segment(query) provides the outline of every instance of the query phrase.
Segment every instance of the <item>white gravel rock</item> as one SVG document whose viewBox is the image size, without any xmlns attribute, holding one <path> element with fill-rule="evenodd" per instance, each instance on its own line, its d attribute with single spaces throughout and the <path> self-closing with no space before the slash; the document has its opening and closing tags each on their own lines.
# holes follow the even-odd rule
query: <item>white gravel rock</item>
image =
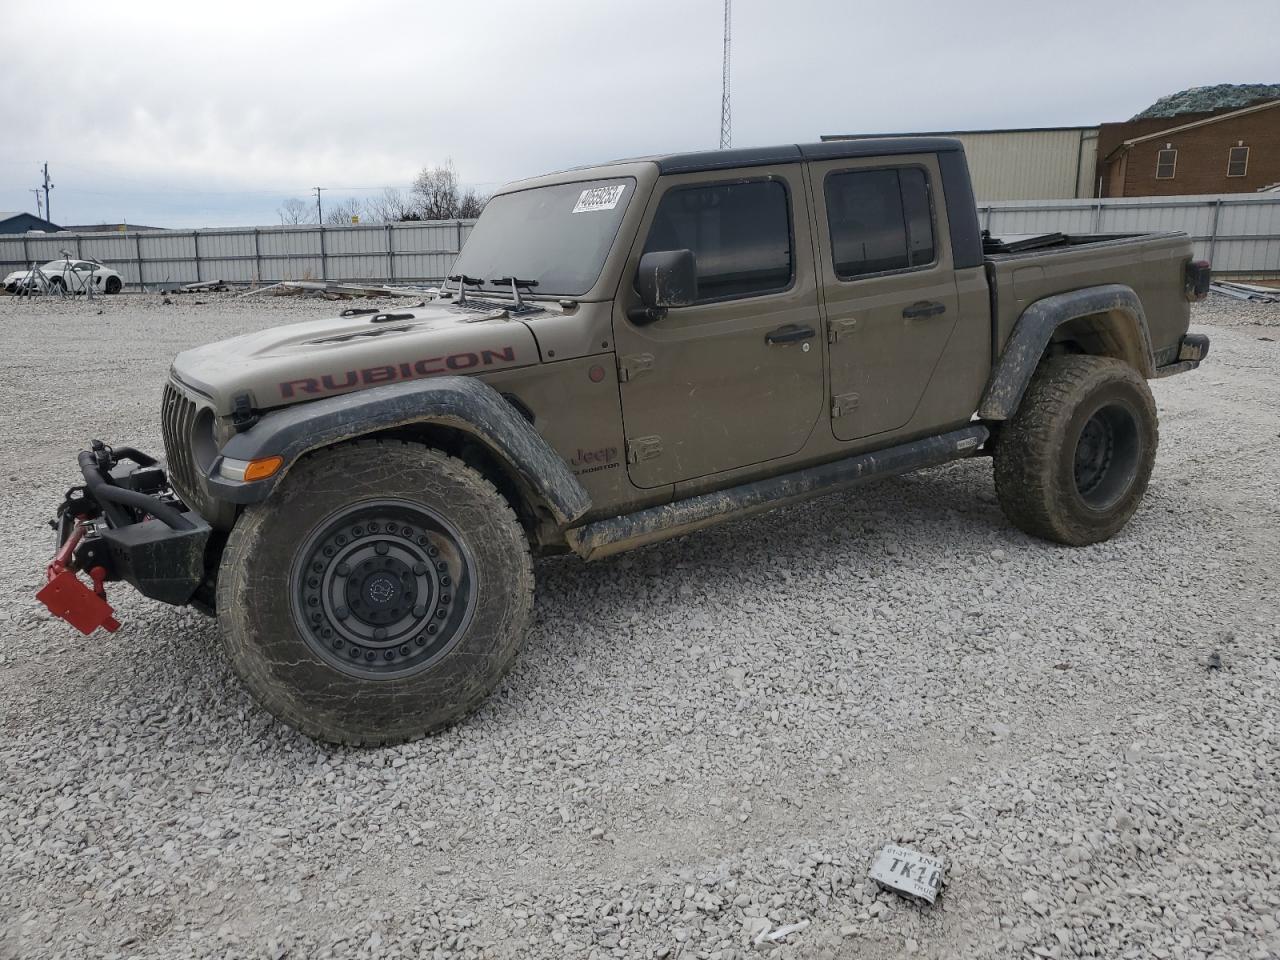
<svg viewBox="0 0 1280 960">
<path fill-rule="evenodd" d="M 964 462 L 778 512 L 594 565 L 561 559 L 540 563 L 536 624 L 516 670 L 473 718 L 429 740 L 380 752 L 322 747 L 276 724 L 251 702 L 222 659 L 212 621 L 113 589 L 121 631 L 84 639 L 33 605 L 50 545 L 45 521 L 74 474 L 74 454 L 92 436 L 157 449 L 159 392 L 172 353 L 210 338 L 336 312 L 341 305 L 289 300 L 119 296 L 87 305 L 0 300 L 1 400 L 8 457 L 0 516 L 8 535 L 0 566 L 0 955 L 28 958 L 665 957 L 1262 957 L 1280 955 L 1280 740 L 1278 623 L 1280 368 L 1280 308 L 1213 300 L 1195 310 L 1197 324 L 1211 321 L 1212 353 L 1201 371 L 1155 383 L 1163 434 L 1153 486 L 1132 524 L 1113 542 L 1073 551 L 1030 540 L 1002 519 L 986 461 Z M 884 842 L 904 843 L 950 862 L 949 886 L 926 910 L 875 889 L 865 872 Z M 776 942 L 755 938 L 806 921 Z"/>
</svg>

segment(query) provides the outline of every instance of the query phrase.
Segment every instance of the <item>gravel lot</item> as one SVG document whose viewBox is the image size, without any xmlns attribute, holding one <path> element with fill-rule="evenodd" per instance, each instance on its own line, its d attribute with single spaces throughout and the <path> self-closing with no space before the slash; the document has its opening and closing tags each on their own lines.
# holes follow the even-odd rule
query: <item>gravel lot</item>
<svg viewBox="0 0 1280 960">
<path fill-rule="evenodd" d="M 1280 658 L 1275 566 L 1280 555 L 1280 308 L 1215 299 L 1197 309 L 1194 327 L 1212 335 L 1212 357 L 1201 371 L 1154 384 L 1164 432 L 1152 488 L 1134 522 L 1113 542 L 1076 551 L 1033 541 L 1007 525 L 995 503 L 989 462 L 972 460 L 793 508 L 594 565 L 564 559 L 540 563 L 536 624 L 521 660 L 501 690 L 470 720 L 425 742 L 388 750 L 334 750 L 294 734 L 254 707 L 223 661 L 212 620 L 115 590 L 121 631 L 83 639 L 33 602 L 51 544 L 44 522 L 74 475 L 74 454 L 91 435 L 157 449 L 159 392 L 171 354 L 209 339 L 339 310 L 323 302 L 121 296 L 92 304 L 0 302 L 0 409 L 8 454 L 0 518 L 8 536 L 0 571 L 0 957 L 935 957 L 1280 957 Z M 865 877 L 874 850 L 894 838 L 951 861 L 950 886 L 928 910 L 876 891 Z M 752 942 L 786 924 L 808 924 L 777 941 Z"/>
</svg>

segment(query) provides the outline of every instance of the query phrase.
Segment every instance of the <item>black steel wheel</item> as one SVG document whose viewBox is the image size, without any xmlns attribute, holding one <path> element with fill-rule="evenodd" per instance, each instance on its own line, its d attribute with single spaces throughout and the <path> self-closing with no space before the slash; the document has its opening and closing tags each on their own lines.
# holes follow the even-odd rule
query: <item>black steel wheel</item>
<svg viewBox="0 0 1280 960">
<path fill-rule="evenodd" d="M 1095 510 L 1106 511 L 1128 490 L 1136 478 L 1142 448 L 1136 414 L 1126 403 L 1111 403 L 1096 410 L 1084 424 L 1077 441 L 1073 461 L 1073 476 L 1077 493 L 1086 505 Z"/>
<path fill-rule="evenodd" d="M 448 653 L 469 623 L 476 599 L 475 563 L 466 544 L 451 523 L 424 506 L 406 501 L 388 500 L 354 504 L 323 522 L 301 546 L 291 574 L 295 618 L 310 648 L 342 672 L 369 680 L 411 675 Z"/>
<path fill-rule="evenodd" d="M 1158 440 L 1156 409 L 1150 390 L 1138 372 L 1119 359 L 1071 354 L 1046 359 L 1037 371 L 1013 418 L 1000 429 L 994 452 L 996 490 L 1002 509 L 1015 525 L 1034 536 L 1070 545 L 1084 545 L 1109 539 L 1126 524 L 1141 502 L 1152 472 Z"/>
<path fill-rule="evenodd" d="M 515 661 L 531 614 L 533 577 L 528 539 L 511 506 L 484 476 L 443 452 L 417 444 L 382 439 L 314 452 L 292 468 L 266 502 L 248 507 L 236 523 L 223 553 L 217 587 L 217 610 L 223 644 L 232 665 L 256 699 L 281 720 L 316 738 L 352 745 L 394 743 L 414 739 L 457 720 L 479 704 Z"/>
</svg>

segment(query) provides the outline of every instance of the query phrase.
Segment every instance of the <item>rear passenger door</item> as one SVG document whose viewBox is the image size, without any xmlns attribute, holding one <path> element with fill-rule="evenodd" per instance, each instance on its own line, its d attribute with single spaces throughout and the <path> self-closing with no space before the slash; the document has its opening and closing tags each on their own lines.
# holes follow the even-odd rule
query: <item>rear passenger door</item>
<svg viewBox="0 0 1280 960">
<path fill-rule="evenodd" d="M 908 425 L 930 381 L 958 319 L 958 303 L 939 168 L 934 154 L 825 161 L 811 165 L 819 250 L 819 268 L 825 305 L 832 402 L 832 431 L 838 440 L 851 440 L 900 429 Z"/>
</svg>

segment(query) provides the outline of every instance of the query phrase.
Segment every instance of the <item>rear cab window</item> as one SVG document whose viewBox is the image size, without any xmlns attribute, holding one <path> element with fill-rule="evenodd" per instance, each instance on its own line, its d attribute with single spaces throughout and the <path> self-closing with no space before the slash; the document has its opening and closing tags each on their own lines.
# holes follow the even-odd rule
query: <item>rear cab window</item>
<svg viewBox="0 0 1280 960">
<path fill-rule="evenodd" d="M 781 292 L 791 287 L 795 272 L 790 198 L 786 184 L 779 179 L 765 179 L 673 187 L 662 196 L 647 236 L 643 252 L 689 249 L 696 255 L 699 304 Z"/>
<path fill-rule="evenodd" d="M 845 280 L 929 267 L 937 261 L 936 233 L 929 178 L 925 169 L 916 165 L 829 173 L 825 178 L 824 191 L 833 267 L 838 279 Z"/>
</svg>

